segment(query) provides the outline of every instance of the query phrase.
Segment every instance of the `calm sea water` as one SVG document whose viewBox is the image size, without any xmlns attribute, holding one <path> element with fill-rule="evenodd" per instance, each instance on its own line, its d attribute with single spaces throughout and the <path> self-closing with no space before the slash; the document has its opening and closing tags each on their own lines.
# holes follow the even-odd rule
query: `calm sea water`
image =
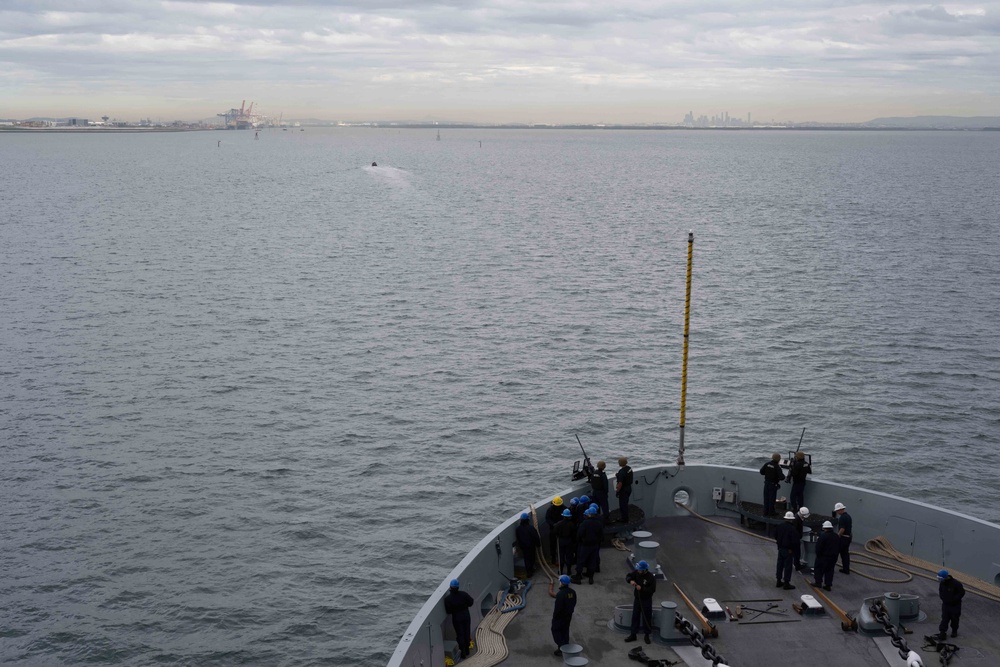
<svg viewBox="0 0 1000 667">
<path fill-rule="evenodd" d="M 566 484 L 578 433 L 594 459 L 628 454 L 638 466 L 675 458 L 687 231 L 696 235 L 687 432 L 688 460 L 758 467 L 772 451 L 794 450 L 802 428 L 818 476 L 896 493 L 1000 522 L 995 476 L 1000 464 L 1000 195 L 1000 133 L 445 131 L 311 129 L 285 132 L 146 135 L 0 135 L 0 663 L 57 663 L 348 665 L 384 663 L 412 615 L 460 557 L 499 521 Z"/>
</svg>

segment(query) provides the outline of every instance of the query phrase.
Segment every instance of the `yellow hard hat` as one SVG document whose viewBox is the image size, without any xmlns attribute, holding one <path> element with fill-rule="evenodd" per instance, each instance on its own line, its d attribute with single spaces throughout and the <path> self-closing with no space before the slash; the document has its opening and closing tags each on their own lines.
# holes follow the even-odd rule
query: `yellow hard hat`
<svg viewBox="0 0 1000 667">
<path fill-rule="evenodd" d="M 563 501 L 561 497 L 559 496 L 555 496 L 552 502 L 552 505 L 557 506 L 561 506 L 563 505 Z"/>
</svg>

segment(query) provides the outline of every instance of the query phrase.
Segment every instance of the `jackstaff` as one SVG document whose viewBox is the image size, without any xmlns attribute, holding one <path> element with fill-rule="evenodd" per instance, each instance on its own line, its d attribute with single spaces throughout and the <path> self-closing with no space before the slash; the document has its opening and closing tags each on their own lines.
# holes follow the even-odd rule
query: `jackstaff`
<svg viewBox="0 0 1000 667">
<path fill-rule="evenodd" d="M 693 232 L 689 232 L 688 241 L 688 251 L 684 324 L 682 366 L 681 400 L 680 405 L 680 437 L 677 463 L 679 467 L 684 467 L 684 436 L 686 401 L 689 333 L 690 310 L 691 298 L 694 236 Z"/>
</svg>

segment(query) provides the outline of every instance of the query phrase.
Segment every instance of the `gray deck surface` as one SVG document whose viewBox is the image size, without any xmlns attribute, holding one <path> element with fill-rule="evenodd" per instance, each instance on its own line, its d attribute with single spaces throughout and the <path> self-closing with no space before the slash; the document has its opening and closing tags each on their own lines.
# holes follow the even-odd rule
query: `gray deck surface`
<svg viewBox="0 0 1000 667">
<path fill-rule="evenodd" d="M 648 519 L 644 527 L 660 545 L 657 559 L 668 580 L 658 580 L 654 609 L 664 600 L 676 601 L 678 610 L 697 627 L 698 622 L 673 587 L 675 581 L 698 606 L 708 596 L 734 608 L 736 600 L 780 598 L 787 616 L 763 616 L 759 619 L 791 619 L 799 622 L 749 625 L 722 620 L 715 621 L 720 635 L 709 641 L 732 667 L 769 666 L 863 667 L 896 664 L 887 661 L 871 636 L 842 630 L 840 620 L 830 609 L 824 616 L 799 616 L 790 606 L 804 594 L 814 593 L 804 576 L 793 572 L 794 591 L 775 588 L 775 544 L 690 517 Z M 642 663 L 628 659 L 628 650 L 641 645 L 648 657 L 695 665 L 711 664 L 699 657 L 687 663 L 667 644 L 659 642 L 654 628 L 652 645 L 624 642 L 625 633 L 608 627 L 615 605 L 632 605 L 631 587 L 625 583 L 628 553 L 606 546 L 601 553 L 602 565 L 593 585 L 571 585 L 579 594 L 571 629 L 571 641 L 583 646 L 590 665 L 633 667 Z M 927 620 L 909 625 L 913 633 L 905 636 L 910 648 L 920 653 L 926 666 L 939 665 L 938 653 L 922 650 L 924 635 L 936 634 L 941 612 L 936 581 L 919 578 L 904 584 L 881 583 L 859 576 L 865 572 L 884 578 L 899 578 L 898 573 L 855 565 L 850 576 L 835 572 L 830 599 L 853 617 L 858 615 L 864 597 L 892 591 L 918 595 Z M 503 665 L 522 667 L 561 665 L 563 660 L 553 655 L 555 645 L 549 633 L 553 602 L 547 593 L 547 576 L 539 570 L 525 607 L 508 626 L 506 635 L 511 654 Z M 965 596 L 959 638 L 947 640 L 962 647 L 950 664 L 960 667 L 995 667 L 1000 664 L 1000 605 L 970 593 Z M 739 519 L 720 520 L 739 528 Z M 854 551 L 863 550 L 863 545 L 854 544 Z"/>
</svg>

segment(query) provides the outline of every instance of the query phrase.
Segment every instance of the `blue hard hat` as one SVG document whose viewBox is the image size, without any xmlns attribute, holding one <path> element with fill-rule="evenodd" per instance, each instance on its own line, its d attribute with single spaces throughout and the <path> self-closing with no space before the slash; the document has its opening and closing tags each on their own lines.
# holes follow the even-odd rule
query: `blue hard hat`
<svg viewBox="0 0 1000 667">
<path fill-rule="evenodd" d="M 522 512 L 520 516 L 521 520 L 526 520 L 530 518 L 529 514 L 525 512 Z"/>
<path fill-rule="evenodd" d="M 564 509 L 562 513 L 563 518 L 564 517 L 572 517 L 572 512 L 568 509 Z"/>
<path fill-rule="evenodd" d="M 560 584 L 564 585 L 568 585 L 572 582 L 570 576 L 564 574 L 560 576 L 559 580 Z"/>
<path fill-rule="evenodd" d="M 456 589 L 460 587 L 460 583 L 458 579 L 452 579 L 450 583 L 450 587 Z"/>
<path fill-rule="evenodd" d="M 648 564 L 645 560 L 640 560 L 636 565 L 637 570 L 644 571 L 648 570 Z"/>
<path fill-rule="evenodd" d="M 579 499 L 575 497 L 574 497 L 570 500 L 570 504 L 572 505 L 576 505 L 579 503 Z"/>
<path fill-rule="evenodd" d="M 593 508 L 589 508 L 583 513 L 588 516 L 593 516 L 597 514 L 597 511 Z"/>
<path fill-rule="evenodd" d="M 579 502 L 582 504 L 589 504 L 590 500 L 589 496 L 585 495 L 581 497 L 580 496 Z"/>
<path fill-rule="evenodd" d="M 591 503 L 590 505 L 590 509 L 594 509 L 596 511 L 600 510 L 599 509 L 598 505 L 595 503 Z"/>
<path fill-rule="evenodd" d="M 938 579 L 941 580 L 945 579 L 949 576 L 949 572 L 943 569 L 938 572 Z"/>
</svg>

